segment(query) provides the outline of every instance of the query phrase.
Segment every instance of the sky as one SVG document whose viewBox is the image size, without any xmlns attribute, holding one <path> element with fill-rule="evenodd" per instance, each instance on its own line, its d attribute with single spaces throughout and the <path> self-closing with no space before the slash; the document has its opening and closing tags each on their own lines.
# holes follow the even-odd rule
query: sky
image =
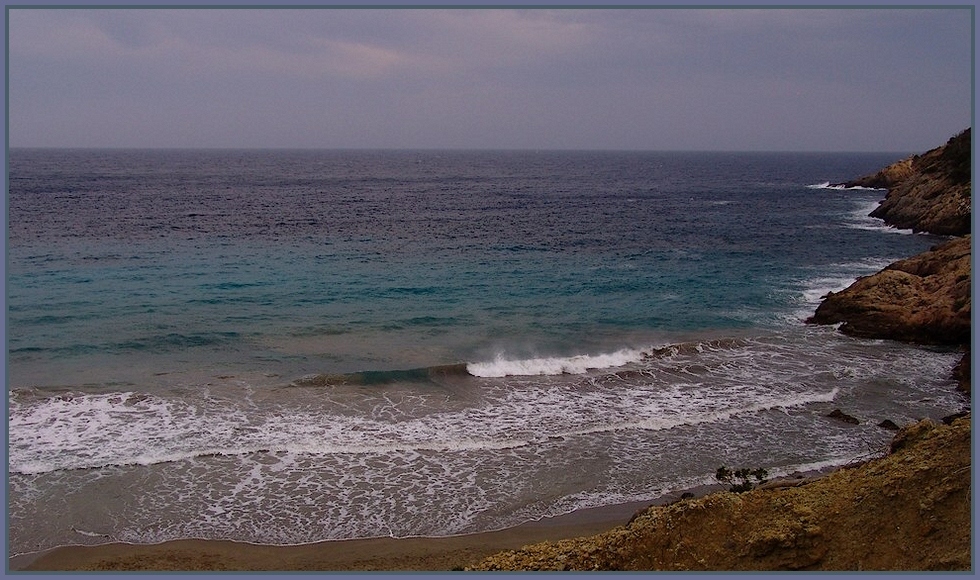
<svg viewBox="0 0 980 580">
<path fill-rule="evenodd" d="M 616 9 L 337 9 L 123 9 L 8 9 L 8 142 L 11 147 L 136 147 L 701 150 L 742 151 L 862 151 L 921 152 L 940 145 L 973 122 L 972 12 L 970 8 L 674 9 L 660 7 Z"/>
</svg>

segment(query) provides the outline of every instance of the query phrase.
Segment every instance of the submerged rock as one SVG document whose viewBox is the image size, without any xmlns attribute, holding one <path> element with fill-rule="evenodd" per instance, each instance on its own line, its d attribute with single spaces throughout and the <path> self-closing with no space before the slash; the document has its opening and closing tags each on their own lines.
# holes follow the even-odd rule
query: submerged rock
<svg viewBox="0 0 980 580">
<path fill-rule="evenodd" d="M 964 418 L 970 416 L 970 410 L 965 410 L 949 415 L 942 418 L 942 423 L 947 425 L 951 425 L 958 419 Z"/>
<path fill-rule="evenodd" d="M 844 422 L 851 424 L 860 424 L 860 421 L 856 418 L 852 416 L 845 413 L 839 409 L 835 409 L 835 410 L 828 414 L 827 417 L 837 419 Z"/>
</svg>

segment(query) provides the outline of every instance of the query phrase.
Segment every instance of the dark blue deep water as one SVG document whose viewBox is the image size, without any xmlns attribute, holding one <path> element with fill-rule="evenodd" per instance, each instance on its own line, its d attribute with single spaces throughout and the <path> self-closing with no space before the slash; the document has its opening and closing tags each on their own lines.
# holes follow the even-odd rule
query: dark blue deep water
<svg viewBox="0 0 980 580">
<path fill-rule="evenodd" d="M 10 542 L 13 555 L 65 544 L 203 537 L 290 544 L 337 538 L 449 535 L 500 528 L 580 508 L 647 499 L 710 479 L 717 465 L 751 463 L 777 473 L 845 463 L 882 446 L 890 434 L 875 423 L 943 415 L 962 406 L 947 377 L 957 354 L 880 341 L 861 341 L 804 324 L 824 293 L 938 242 L 940 238 L 896 231 L 867 216 L 885 192 L 827 186 L 875 171 L 903 154 L 818 154 L 589 152 L 12 150 L 9 155 L 7 282 Z M 862 425 L 839 424 L 823 416 L 837 406 L 862 419 Z"/>
</svg>

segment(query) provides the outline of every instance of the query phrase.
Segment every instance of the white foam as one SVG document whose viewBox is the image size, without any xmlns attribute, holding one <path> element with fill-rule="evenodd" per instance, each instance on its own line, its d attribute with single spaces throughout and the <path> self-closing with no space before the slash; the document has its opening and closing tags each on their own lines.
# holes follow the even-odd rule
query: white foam
<svg viewBox="0 0 980 580">
<path fill-rule="evenodd" d="M 98 468 L 113 465 L 150 465 L 180 461 L 205 456 L 242 456 L 260 452 L 327 456 L 364 454 L 377 455 L 422 451 L 459 452 L 495 451 L 520 448 L 554 438 L 631 429 L 667 429 L 679 425 L 712 422 L 755 409 L 806 403 L 812 395 L 793 395 L 745 385 L 758 376 L 745 376 L 745 369 L 734 367 L 722 369 L 722 386 L 704 392 L 696 382 L 666 387 L 674 362 L 666 362 L 669 368 L 625 381 L 614 374 L 552 384 L 525 383 L 505 384 L 481 406 L 416 415 L 399 411 L 398 402 L 382 397 L 374 411 L 353 416 L 331 412 L 329 407 L 283 407 L 275 412 L 253 413 L 231 401 L 201 401 L 196 403 L 128 393 L 105 395 L 80 395 L 11 405 L 9 460 L 10 473 L 35 474 L 64 469 Z M 621 351 L 612 355 L 565 359 L 560 367 L 579 370 L 599 365 L 614 366 L 643 357 L 638 351 Z M 705 378 L 683 369 L 672 373 L 697 382 Z M 707 355 L 706 351 L 692 355 L 697 358 Z M 416 408 L 418 400 L 406 404 Z"/>
<path fill-rule="evenodd" d="M 804 306 L 808 309 L 812 306 L 820 303 L 821 299 L 829 293 L 843 290 L 856 281 L 859 277 L 873 274 L 883 269 L 899 258 L 869 258 L 864 260 L 832 265 L 824 269 L 825 273 L 802 282 L 802 294 L 804 302 Z"/>
<path fill-rule="evenodd" d="M 669 416 L 649 416 L 631 420 L 571 430 L 560 434 L 563 436 L 583 435 L 637 429 L 656 431 L 668 429 L 684 425 L 691 426 L 724 421 L 736 416 L 750 414 L 773 409 L 784 409 L 819 402 L 832 402 L 836 397 L 840 389 L 834 388 L 830 392 L 769 397 L 740 406 L 715 409 L 701 409 L 696 412 L 679 413 Z"/>
<path fill-rule="evenodd" d="M 550 357 L 523 359 L 508 359 L 499 354 L 492 362 L 473 363 L 467 364 L 467 371 L 474 376 L 483 377 L 529 376 L 540 375 L 580 374 L 596 369 L 604 369 L 617 367 L 641 360 L 644 355 L 641 351 L 630 349 L 623 349 L 613 353 L 594 355 L 579 355 L 568 357 Z"/>
<path fill-rule="evenodd" d="M 15 397 L 10 400 L 8 466 L 10 474 L 37 474 L 60 470 L 96 468 L 112 465 L 154 465 L 214 455 L 215 461 L 250 462 L 249 456 L 264 457 L 264 464 L 281 460 L 281 454 L 314 457 L 377 457 L 433 451 L 468 456 L 547 445 L 553 439 L 632 430 L 659 431 L 687 425 L 718 423 L 756 412 L 833 401 L 840 385 L 856 382 L 851 372 L 815 377 L 815 369 L 826 369 L 827 360 L 817 364 L 777 338 L 766 342 L 743 340 L 728 348 L 715 348 L 708 342 L 674 352 L 673 356 L 649 356 L 632 349 L 609 354 L 559 359 L 546 365 L 535 359 L 517 361 L 519 369 L 579 373 L 557 380 L 515 375 L 502 380 L 480 381 L 479 403 L 442 408 L 441 395 L 431 402 L 415 391 L 400 397 L 388 389 L 358 390 L 358 408 L 352 408 L 343 389 L 315 391 L 315 399 L 298 403 L 271 401 L 260 411 L 241 399 L 173 399 L 137 393 L 91 394 L 25 400 Z M 582 375 L 583 369 L 601 366 L 615 368 L 637 360 L 630 370 Z M 864 367 L 870 362 L 862 358 L 850 361 L 834 353 L 834 363 L 843 367 Z M 874 361 L 873 372 L 896 366 L 894 361 Z M 498 369 L 514 371 L 514 361 L 503 361 Z"/>
<path fill-rule="evenodd" d="M 221 417 L 208 417 L 211 411 L 205 407 L 167 400 L 155 396 L 130 392 L 106 394 L 82 394 L 52 398 L 26 405 L 11 401 L 8 436 L 8 468 L 11 473 L 33 474 L 68 468 L 88 468 L 122 464 L 139 464 L 146 465 L 213 452 L 220 452 L 221 448 L 211 449 L 214 441 L 235 436 L 236 427 L 247 421 L 243 410 L 228 408 L 220 410 Z"/>
<path fill-rule="evenodd" d="M 807 188 L 814 189 L 843 190 L 882 190 L 887 188 L 879 188 L 859 186 L 854 186 L 848 187 L 842 184 L 832 184 L 828 181 L 827 181 L 816 184 L 811 184 L 806 186 Z"/>
<path fill-rule="evenodd" d="M 869 448 L 867 442 L 888 436 L 869 421 L 860 427 L 838 426 L 823 416 L 836 405 L 862 417 L 888 416 L 899 422 L 914 413 L 860 403 L 871 380 L 908 381 L 909 408 L 952 389 L 930 377 L 945 376 L 958 353 L 938 354 L 903 345 L 866 348 L 857 342 L 807 330 L 803 346 L 789 332 L 724 342 L 687 343 L 669 355 L 652 354 L 625 369 L 581 375 L 466 380 L 465 402 L 430 388 L 340 388 L 274 391 L 271 396 L 181 400 L 135 394 L 11 398 L 11 475 L 16 521 L 31 523 L 11 540 L 14 553 L 28 546 L 100 541 L 95 532 L 111 533 L 112 541 L 148 543 L 191 537 L 285 544 L 388 535 L 394 537 L 461 534 L 494 529 L 577 508 L 647 499 L 653 494 L 686 488 L 681 482 L 705 478 L 723 459 L 770 467 L 769 459 L 752 459 L 777 448 L 772 473 L 839 464 Z M 68 530 L 75 522 L 61 510 L 44 509 L 61 493 L 80 498 L 103 498 L 107 476 L 123 498 L 111 506 L 112 521 L 85 520 L 79 532 Z M 28 460 L 73 467 L 175 460 L 183 456 L 190 460 L 153 469 L 70 470 L 36 477 L 19 475 Z M 83 433 L 84 445 L 68 446 L 57 437 Z M 144 476 L 149 473 L 166 474 L 148 486 Z M 59 530 L 63 537 L 37 536 L 42 530 Z M 881 393 L 891 406 L 897 393 Z M 53 482 L 55 491 L 39 493 Z"/>
<path fill-rule="evenodd" d="M 887 233 L 894 233 L 906 235 L 913 234 L 913 230 L 909 229 L 901 229 L 887 224 L 884 220 L 869 216 L 880 204 L 880 201 L 870 201 L 861 204 L 854 210 L 848 214 L 847 219 L 843 224 L 848 228 Z"/>
<path fill-rule="evenodd" d="M 93 532 L 79 529 L 73 527 L 72 530 L 76 533 L 84 536 L 98 538 L 111 538 L 111 535 L 103 533 Z"/>
<path fill-rule="evenodd" d="M 808 306 L 819 303 L 823 297 L 832 292 L 837 292 L 847 287 L 856 279 L 847 275 L 846 277 L 825 277 L 817 278 L 807 281 L 807 284 L 803 291 L 804 300 Z"/>
</svg>

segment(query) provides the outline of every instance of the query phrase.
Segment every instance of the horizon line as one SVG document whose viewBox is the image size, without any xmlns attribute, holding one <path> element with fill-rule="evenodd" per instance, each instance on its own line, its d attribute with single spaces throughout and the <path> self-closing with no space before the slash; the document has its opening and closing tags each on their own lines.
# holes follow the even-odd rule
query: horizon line
<svg viewBox="0 0 980 580">
<path fill-rule="evenodd" d="M 683 148 L 675 149 L 613 148 L 509 147 L 383 147 L 296 146 L 89 146 L 7 145 L 7 152 L 20 150 L 127 151 L 251 151 L 255 152 L 266 151 L 298 151 L 375 152 L 504 152 L 543 153 L 548 152 L 573 153 L 577 152 L 588 153 L 770 153 L 845 153 L 849 154 L 908 153 L 914 151 L 900 149 L 888 150 L 806 149 L 713 149 Z"/>
</svg>

